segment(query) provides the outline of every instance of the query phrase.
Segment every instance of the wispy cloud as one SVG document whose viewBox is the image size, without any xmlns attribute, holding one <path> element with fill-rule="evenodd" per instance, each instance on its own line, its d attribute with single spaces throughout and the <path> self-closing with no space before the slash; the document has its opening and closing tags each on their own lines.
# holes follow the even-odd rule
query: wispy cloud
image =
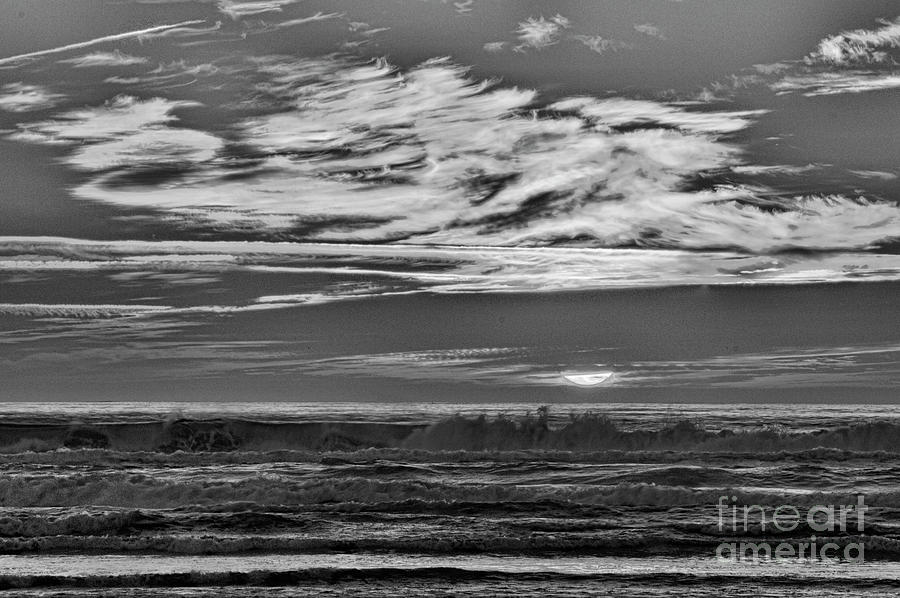
<svg viewBox="0 0 900 598">
<path fill-rule="evenodd" d="M 473 10 L 474 0 L 462 0 L 464 1 L 454 2 L 454 7 L 457 13 L 462 14 L 468 14 Z"/>
<path fill-rule="evenodd" d="M 801 92 L 808 97 L 890 90 L 900 88 L 900 76 L 891 73 L 863 72 L 858 71 L 843 73 L 812 73 L 787 76 L 771 84 L 771 88 L 778 93 Z"/>
<path fill-rule="evenodd" d="M 726 111 L 620 98 L 571 98 L 541 107 L 534 92 L 471 79 L 465 69 L 445 60 L 433 60 L 402 73 L 383 60 L 366 63 L 333 58 L 260 57 L 222 65 L 232 81 L 251 81 L 256 84 L 246 110 L 258 113 L 235 125 L 228 141 L 209 132 L 179 127 L 175 111 L 197 106 L 193 103 L 121 97 L 105 105 L 62 113 L 54 118 L 21 126 L 14 139 L 74 145 L 65 159 L 73 168 L 96 173 L 73 191 L 76 197 L 128 207 L 150 207 L 177 226 L 226 231 L 282 232 L 296 240 L 534 246 L 576 243 L 595 247 L 732 248 L 767 254 L 793 248 L 847 250 L 870 247 L 897 236 L 897 205 L 851 197 L 768 197 L 766 189 L 722 183 L 693 189 L 686 181 L 710 171 L 752 167 L 726 139 L 759 119 L 763 111 Z M 226 158 L 233 142 L 253 158 Z"/>
<path fill-rule="evenodd" d="M 558 43 L 561 30 L 571 27 L 569 20 L 558 14 L 548 20 L 542 16 L 537 18 L 529 18 L 519 23 L 517 31 L 519 43 L 514 49 L 518 51 L 530 48 L 539 50 Z"/>
<path fill-rule="evenodd" d="M 601 54 L 623 50 L 632 49 L 632 45 L 626 42 L 618 40 L 605 38 L 598 35 L 593 36 L 579 35 L 573 35 L 572 39 L 579 41 L 594 52 Z"/>
<path fill-rule="evenodd" d="M 801 60 L 754 65 L 752 71 L 732 76 L 728 82 L 713 84 L 713 91 L 729 92 L 748 87 L 765 86 L 780 94 L 801 93 L 808 97 L 854 94 L 894 90 L 900 87 L 900 76 L 894 72 L 900 58 L 900 18 L 893 21 L 881 20 L 881 28 L 846 31 L 822 39 L 815 50 Z"/>
<path fill-rule="evenodd" d="M 100 362 L 107 367 L 129 364 L 129 378 L 133 380 L 186 379 L 197 380 L 230 372 L 248 372 L 264 368 L 271 373 L 278 373 L 277 365 L 285 361 L 292 363 L 298 361 L 291 348 L 272 341 L 214 340 L 173 340 L 173 336 L 184 332 L 184 327 L 148 329 L 148 336 L 142 336 L 137 329 L 124 325 L 125 321 L 120 320 L 113 323 L 106 321 L 93 326 L 74 325 L 69 328 L 80 336 L 69 335 L 63 327 L 56 330 L 61 336 L 54 339 L 66 348 L 62 352 L 27 346 L 30 339 L 27 334 L 17 339 L 19 353 L 14 357 L 5 359 L 0 356 L 0 366 L 21 373 L 32 371 L 39 373 L 46 372 L 46 368 L 63 364 L 71 367 L 59 368 L 55 375 L 64 378 L 84 376 L 84 370 Z M 72 363 L 82 366 L 72 368 Z"/>
<path fill-rule="evenodd" d="M 599 100 L 587 97 L 564 100 L 551 105 L 551 109 L 573 111 L 607 126 L 654 125 L 670 126 L 693 132 L 714 134 L 731 133 L 744 129 L 758 117 L 766 114 L 767 110 L 701 112 L 686 110 L 678 106 L 649 101 L 618 98 Z"/>
<path fill-rule="evenodd" d="M 596 108 L 618 124 L 653 121 L 667 128 L 677 123 L 686 133 L 646 130 L 617 139 L 617 133 L 584 127 L 584 120 L 597 118 L 584 102 L 578 117 L 532 119 L 515 114 L 536 97 L 532 91 L 496 87 L 466 78 L 464 70 L 446 61 L 432 61 L 401 75 L 387 63 L 346 65 L 323 61 L 260 60 L 253 68 L 271 81 L 259 88 L 281 110 L 246 122 L 244 141 L 269 157 L 253 165 L 242 179 L 233 178 L 234 170 L 196 164 L 163 193 L 151 186 L 109 186 L 100 179 L 81 188 L 78 195 L 130 205 L 149 205 L 171 209 L 210 206 L 239 210 L 230 216 L 245 219 L 292 215 L 295 228 L 310 227 L 321 238 L 391 239 L 452 226 L 451 235 L 459 242 L 493 242 L 503 235 L 528 233 L 524 230 L 493 228 L 492 222 L 516 218 L 521 205 L 538 194 L 565 204 L 577 202 L 610 175 L 623 178 L 611 186 L 623 192 L 635 182 L 634 198 L 645 196 L 650 184 L 662 191 L 679 180 L 678 172 L 721 165 L 729 161 L 730 149 L 690 132 L 733 131 L 747 125 L 753 114 L 693 113 L 650 102 Z M 215 140 L 181 130 L 171 139 L 182 140 L 182 156 L 199 156 L 213 148 Z M 329 197 L 327 216 L 334 224 L 322 227 L 322 204 L 298 200 L 295 190 L 300 180 L 306 196 Z M 166 136 L 156 123 L 170 121 L 170 106 L 156 105 L 152 118 L 145 118 L 161 140 Z M 89 151 L 118 157 L 134 146 L 127 137 L 113 145 L 99 145 Z M 635 179 L 633 169 L 611 170 L 609 164 L 643 162 L 643 175 Z M 290 160 L 287 154 L 316 152 L 316 160 Z M 439 171 L 416 167 L 431 161 L 441 164 Z M 565 207 L 547 204 L 546 218 Z M 139 154 L 129 153 L 124 165 L 137 164 Z M 618 153 L 620 142 L 632 148 L 633 154 Z M 491 202 L 477 201 L 477 195 L 491 192 Z M 609 154 L 607 163 L 597 162 L 598 151 Z M 228 218 L 228 211 L 218 210 L 210 218 Z M 53 124 L 30 127 L 35 132 L 54 128 Z M 93 156 L 80 150 L 79 165 Z M 157 154 L 148 152 L 147 164 L 158 160 Z M 357 193 L 360 185 L 370 187 L 364 195 Z M 545 158 L 548 152 L 559 157 L 549 162 Z M 97 116 L 107 118 L 109 110 L 100 110 Z M 458 184 L 474 176 L 471 186 Z M 309 86 L 311 80 L 320 80 L 322 86 Z M 534 140 L 523 147 L 517 139 Z M 503 184 L 488 184 L 494 176 Z M 105 128 L 99 124 L 88 128 L 95 131 Z"/>
<path fill-rule="evenodd" d="M 134 38 L 138 38 L 156 35 L 193 25 L 205 23 L 205 20 L 190 20 L 168 25 L 163 25 L 101 37 L 48 49 L 8 57 L 0 58 L 0 65 L 20 63 L 27 60 L 84 48 L 100 44 Z"/>
<path fill-rule="evenodd" d="M 3 85 L 0 89 L 0 110 L 10 112 L 21 113 L 52 108 L 65 96 L 51 92 L 42 86 L 30 85 L 19 82 Z"/>
<path fill-rule="evenodd" d="M 183 307 L 168 305 L 65 304 L 9 303 L 0 303 L 0 314 L 38 318 L 103 319 L 128 317 L 133 318 L 155 316 L 187 316 L 201 314 L 230 314 L 278 309 L 296 306 L 297 302 L 280 303 L 269 302 L 237 305 L 196 305 Z"/>
<path fill-rule="evenodd" d="M 124 53 L 118 50 L 110 52 L 96 52 L 58 61 L 63 64 L 69 64 L 76 68 L 103 67 L 128 66 L 147 63 L 148 59 L 144 57 L 135 56 Z"/>
<path fill-rule="evenodd" d="M 321 21 L 332 20 L 342 18 L 346 13 L 336 13 L 338 12 L 324 13 L 320 11 L 315 14 L 307 17 L 297 18 L 279 22 L 273 25 L 274 27 L 279 29 Z"/>
<path fill-rule="evenodd" d="M 292 364 L 284 362 L 276 364 L 279 369 L 321 376 L 353 376 L 402 379 L 420 381 L 426 380 L 453 383 L 465 383 L 530 385 L 547 383 L 546 365 L 534 362 L 526 348 L 508 347 L 485 347 L 481 348 L 459 348 L 416 351 L 363 354 L 297 361 Z M 563 384 L 563 378 L 557 373 L 551 373 L 557 384 Z"/>
<path fill-rule="evenodd" d="M 374 27 L 367 22 L 352 21 L 348 23 L 348 30 L 366 37 L 371 37 L 378 33 L 389 31 L 390 27 Z"/>
<path fill-rule="evenodd" d="M 888 172 L 872 170 L 850 170 L 849 172 L 854 175 L 862 178 L 875 179 L 879 179 L 885 181 L 897 180 L 899 175 L 893 172 Z"/>
<path fill-rule="evenodd" d="M 776 165 L 746 165 L 736 166 L 731 169 L 735 173 L 755 176 L 776 175 L 801 176 L 822 167 L 814 164 L 801 165 L 795 165 L 780 164 Z"/>
<path fill-rule="evenodd" d="M 206 63 L 190 64 L 183 60 L 179 60 L 167 63 L 161 63 L 155 68 L 145 73 L 113 76 L 105 78 L 103 83 L 109 83 L 128 86 L 131 90 L 138 86 L 158 90 L 162 90 L 177 87 L 203 79 L 207 79 L 219 74 L 224 74 L 214 62 Z"/>
<path fill-rule="evenodd" d="M 169 306 L 98 304 L 42 304 L 30 303 L 20 304 L 0 303 L 0 314 L 34 317 L 67 318 L 85 319 L 123 317 L 159 313 L 169 310 Z"/>
<path fill-rule="evenodd" d="M 878 64 L 895 62 L 890 50 L 900 48 L 900 18 L 893 21 L 880 20 L 881 27 L 876 29 L 860 29 L 842 32 L 836 35 L 821 40 L 816 50 L 808 56 L 806 60 L 808 64 L 822 63 L 841 66 L 877 63 Z"/>
<path fill-rule="evenodd" d="M 235 274 L 273 277 L 265 296 L 240 298 L 231 307 L 281 306 L 365 298 L 387 294 L 410 293 L 546 292 L 566 290 L 691 285 L 800 284 L 804 283 L 900 279 L 900 256 L 889 254 L 838 252 L 812 256 L 803 252 L 766 256 L 730 251 L 711 252 L 639 249 L 436 247 L 405 245 L 354 245 L 206 242 L 102 242 L 65 239 L 0 238 L 0 273 L 99 272 L 124 286 L 145 286 L 151 293 L 169 280 L 156 278 L 156 273 L 191 283 L 203 284 Z M 730 221 L 713 224 L 722 236 L 733 230 L 747 241 L 766 226 L 791 234 L 797 227 L 789 219 L 784 225 L 748 209 L 743 231 Z M 836 239 L 845 219 L 836 217 L 833 226 Z M 53 304 L 63 304 L 66 297 L 63 289 Z M 309 280 L 303 292 L 298 292 L 298 282 Z M 153 308 L 177 308 L 166 303 Z M 323 283 L 321 275 L 327 274 L 331 278 Z M 287 286 L 279 287 L 274 281 L 280 280 Z M 204 297 L 197 306 L 207 305 Z"/>
<path fill-rule="evenodd" d="M 346 13 L 339 13 L 335 12 L 329 13 L 320 12 L 306 17 L 295 18 L 271 23 L 261 21 L 258 25 L 249 26 L 245 30 L 242 35 L 261 34 L 293 27 L 319 22 L 340 19 L 344 17 Z"/>
<path fill-rule="evenodd" d="M 79 148 L 66 158 L 68 163 L 82 170 L 105 170 L 109 168 L 187 162 L 196 163 L 211 159 L 222 144 L 220 139 L 207 133 L 188 129 L 176 129 L 166 125 L 178 119 L 171 113 L 174 109 L 199 105 L 193 102 L 173 102 L 159 98 L 142 101 L 130 96 L 120 96 L 103 106 L 65 113 L 54 119 L 25 125 L 10 137 L 20 140 L 43 143 L 80 143 Z"/>
<path fill-rule="evenodd" d="M 660 39 L 665 40 L 666 38 L 661 29 L 657 26 L 651 23 L 643 23 L 641 24 L 635 24 L 633 27 L 635 31 L 642 34 Z"/>
<path fill-rule="evenodd" d="M 826 347 L 788 349 L 764 353 L 728 355 L 693 361 L 643 362 L 629 364 L 629 374 L 621 381 L 623 385 L 650 386 L 726 387 L 730 388 L 751 387 L 758 388 L 811 387 L 839 385 L 859 387 L 892 387 L 900 373 L 900 346 L 888 344 L 867 346 Z"/>
<path fill-rule="evenodd" d="M 227 0 L 218 0 L 217 5 L 220 11 L 234 19 L 266 13 L 275 12 L 281 12 L 287 6 L 298 3 L 301 0 L 249 0 L 245 1 Z"/>
</svg>

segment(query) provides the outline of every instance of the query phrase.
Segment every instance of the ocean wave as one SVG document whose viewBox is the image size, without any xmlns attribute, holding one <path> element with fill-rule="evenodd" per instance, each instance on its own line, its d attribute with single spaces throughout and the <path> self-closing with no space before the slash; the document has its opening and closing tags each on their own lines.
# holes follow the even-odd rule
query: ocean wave
<svg viewBox="0 0 900 598">
<path fill-rule="evenodd" d="M 333 539 L 322 537 L 301 537 L 245 536 L 239 537 L 146 535 L 142 536 L 51 536 L 35 538 L 0 538 L 0 552 L 7 554 L 27 554 L 73 552 L 91 554 L 111 554 L 148 553 L 176 555 L 231 555 L 255 553 L 300 554 L 334 551 L 385 551 L 412 554 L 447 555 L 482 553 L 528 555 L 532 554 L 611 555 L 647 556 L 675 554 L 684 555 L 709 555 L 726 538 L 722 535 L 679 534 L 649 530 L 638 536 L 619 529 L 603 535 L 580 532 L 530 533 L 519 536 L 490 537 L 486 536 L 388 539 Z M 831 541 L 841 547 L 864 541 L 868 555 L 888 558 L 900 555 L 900 541 L 892 537 L 868 535 L 823 536 L 819 534 L 820 545 Z M 795 545 L 817 533 L 800 532 L 793 537 L 746 534 L 738 536 L 741 540 L 757 542 L 770 541 Z"/>
<path fill-rule="evenodd" d="M 89 553 L 147 553 L 184 555 L 265 553 L 298 554 L 331 551 L 357 551 L 364 550 L 432 554 L 470 554 L 479 552 L 525 554 L 540 554 L 550 552 L 576 554 L 606 554 L 626 551 L 630 554 L 664 554 L 676 551 L 683 554 L 709 552 L 720 542 L 721 538 L 694 539 L 669 536 L 656 532 L 650 532 L 641 537 L 625 537 L 619 529 L 617 535 L 592 536 L 582 533 L 564 534 L 530 534 L 519 536 L 491 537 L 487 536 L 390 539 L 386 538 L 340 539 L 297 536 L 292 537 L 248 536 L 239 537 L 146 535 L 138 536 L 52 536 L 33 538 L 0 538 L 0 553 L 11 554 L 67 552 Z"/>
<path fill-rule="evenodd" d="M 55 514 L 17 513 L 12 516 L 4 514 L 0 516 L 0 538 L 13 537 L 25 538 L 43 536 L 91 536 L 115 533 L 133 526 L 142 514 L 137 510 L 118 510 L 109 512 L 97 513 L 86 512 Z"/>
<path fill-rule="evenodd" d="M 840 536 L 828 536 L 803 530 L 792 536 L 765 534 L 722 535 L 678 534 L 671 531 L 646 530 L 641 534 L 630 533 L 622 528 L 603 535 L 580 532 L 530 533 L 519 536 L 428 537 L 393 539 L 337 539 L 321 537 L 225 536 L 83 536 L 52 536 L 36 538 L 0 538 L 0 552 L 7 554 L 77 553 L 82 554 L 146 554 L 175 555 L 308 554 L 342 551 L 432 555 L 492 554 L 531 555 L 615 556 L 648 557 L 661 555 L 708 556 L 724 541 L 784 543 L 795 547 L 802 542 L 809 542 L 811 536 L 816 536 L 818 547 L 831 542 L 842 548 L 853 543 L 864 543 L 867 556 L 890 559 L 900 556 L 900 541 L 890 536 L 849 534 Z"/>
<path fill-rule="evenodd" d="M 104 449 L 51 449 L 44 442 L 40 448 L 0 452 L 0 465 L 5 469 L 50 465 L 110 467 L 137 466 L 146 465 L 171 468 L 279 463 L 289 464 L 302 463 L 335 466 L 348 465 L 363 465 L 393 461 L 411 464 L 455 464 L 461 466 L 480 463 L 513 464 L 528 462 L 567 464 L 667 464 L 700 463 L 724 466 L 746 458 L 762 463 L 791 462 L 830 464 L 877 463 L 881 465 L 900 464 L 900 452 L 886 451 L 859 451 L 831 448 L 819 448 L 806 450 L 738 451 L 689 450 L 673 451 L 635 450 L 606 450 L 582 451 L 527 449 L 513 450 L 433 450 L 394 448 L 364 449 L 345 451 L 281 450 L 267 451 L 243 450 L 228 452 L 184 452 L 127 451 Z"/>
<path fill-rule="evenodd" d="M 279 586 L 305 586 L 311 583 L 332 585 L 364 581 L 370 583 L 386 582 L 411 584 L 415 587 L 422 583 L 456 584 L 468 582 L 490 582 L 492 588 L 526 582 L 543 582 L 545 589 L 548 584 L 599 582 L 613 582 L 674 586 L 683 588 L 690 584 L 712 585 L 717 588 L 736 586 L 750 583 L 759 588 L 802 586 L 813 582 L 825 590 L 861 588 L 886 590 L 900 587 L 896 580 L 871 573 L 824 576 L 816 573 L 780 578 L 770 571 L 748 570 L 744 572 L 706 571 L 697 573 L 664 571 L 624 572 L 564 572 L 553 571 L 521 572 L 437 565 L 430 567 L 376 567 L 356 568 L 326 567 L 288 570 L 222 571 L 210 572 L 144 573 L 109 575 L 0 575 L 0 590 L 65 587 L 74 588 L 137 588 L 170 587 L 191 588 L 209 586 L 257 586 L 268 588 Z"/>
<path fill-rule="evenodd" d="M 237 452 L 274 453 L 281 451 L 305 459 L 311 454 L 361 451 L 366 449 L 483 452 L 510 451 L 569 451 L 581 453 L 599 451 L 670 451 L 750 454 L 825 449 L 843 451 L 896 453 L 900 422 L 881 420 L 798 432 L 774 427 L 708 430 L 695 420 L 678 420 L 655 430 L 627 430 L 605 415 L 589 412 L 572 415 L 561 423 L 551 423 L 549 412 L 541 408 L 537 413 L 523 416 L 451 416 L 435 423 L 329 422 L 272 423 L 234 418 L 198 419 L 172 418 L 137 423 L 97 424 L 0 424 L 0 463 L 4 454 L 66 449 L 109 449 L 108 457 L 121 453 L 226 453 Z M 65 453 L 52 459 L 66 460 L 79 458 Z M 148 459 L 170 459 L 143 456 Z"/>
<path fill-rule="evenodd" d="M 746 504 L 772 505 L 787 504 L 853 504 L 856 496 L 854 490 L 812 491 L 799 494 L 776 488 L 746 488 L 733 485 L 697 488 L 685 485 L 627 482 L 608 484 L 574 484 L 554 483 L 502 484 L 474 481 L 420 479 L 415 477 L 381 480 L 368 477 L 346 477 L 334 479 L 293 479 L 275 474 L 248 476 L 239 480 L 158 478 L 147 474 L 131 474 L 107 471 L 94 474 L 8 476 L 0 481 L 0 504 L 10 507 L 48 507 L 90 505 L 132 508 L 173 508 L 185 505 L 207 505 L 234 501 L 253 502 L 263 505 L 301 505 L 341 504 L 354 505 L 390 504 L 408 500 L 435 502 L 521 503 L 555 501 L 592 505 L 659 506 L 671 507 L 680 506 L 713 505 L 725 494 L 736 496 Z M 894 507 L 900 506 L 900 490 L 890 489 L 867 493 L 867 500 L 871 505 Z"/>
</svg>

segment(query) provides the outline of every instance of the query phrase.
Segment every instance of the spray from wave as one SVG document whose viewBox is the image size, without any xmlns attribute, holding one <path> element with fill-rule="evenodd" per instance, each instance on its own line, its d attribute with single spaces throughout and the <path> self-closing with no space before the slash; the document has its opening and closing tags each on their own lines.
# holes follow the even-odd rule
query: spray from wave
<svg viewBox="0 0 900 598">
<path fill-rule="evenodd" d="M 190 419 L 175 417 L 156 422 L 104 424 L 100 423 L 10 424 L 2 427 L 2 453 L 19 454 L 29 451 L 65 451 L 53 459 L 68 463 L 70 450 L 105 450 L 115 454 L 151 452 L 186 456 L 185 453 L 216 453 L 226 462 L 235 462 L 228 453 L 300 451 L 304 455 L 341 451 L 385 450 L 494 452 L 499 451 L 692 451 L 761 453 L 784 451 L 807 451 L 815 449 L 837 449 L 849 451 L 897 451 L 895 440 L 900 425 L 891 421 L 876 421 L 811 431 L 788 431 L 768 426 L 737 430 L 707 429 L 692 420 L 679 420 L 654 430 L 632 430 L 621 426 L 605 415 L 592 412 L 573 414 L 559 422 L 551 421 L 548 408 L 542 407 L 535 413 L 522 416 L 453 416 L 433 423 L 341 422 L 261 422 L 236 418 Z M 85 457 L 98 457 L 89 451 Z"/>
</svg>

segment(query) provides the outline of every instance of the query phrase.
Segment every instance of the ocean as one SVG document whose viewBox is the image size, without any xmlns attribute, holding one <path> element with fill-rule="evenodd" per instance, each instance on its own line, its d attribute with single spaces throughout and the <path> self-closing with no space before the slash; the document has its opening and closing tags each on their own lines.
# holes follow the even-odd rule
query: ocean
<svg viewBox="0 0 900 598">
<path fill-rule="evenodd" d="M 484 595 L 530 596 L 893 595 L 900 586 L 897 451 L 900 411 L 889 406 L 557 404 L 541 410 L 525 404 L 295 403 L 137 403 L 14 404 L 2 404 L 0 441 L 0 588 L 31 596 L 111 596 L 126 592 L 138 596 Z M 774 508 L 792 508 L 806 514 L 815 506 L 858 507 L 862 499 L 867 510 L 843 523 L 831 512 L 832 530 L 817 531 L 829 518 L 800 516 L 795 530 L 785 532 L 772 528 Z M 834 545 L 824 553 L 788 559 L 764 554 L 732 555 L 721 548 L 733 542 Z"/>
</svg>

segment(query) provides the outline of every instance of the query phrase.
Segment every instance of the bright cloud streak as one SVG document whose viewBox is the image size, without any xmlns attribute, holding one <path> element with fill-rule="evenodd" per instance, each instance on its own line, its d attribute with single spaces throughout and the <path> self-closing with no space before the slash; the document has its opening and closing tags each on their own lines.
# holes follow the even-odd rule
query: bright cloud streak
<svg viewBox="0 0 900 598">
<path fill-rule="evenodd" d="M 164 25 L 106 36 L 53 48 L 17 55 L 0 59 L 0 65 L 17 63 L 26 60 L 88 47 L 95 45 L 116 41 L 161 33 L 178 28 L 192 25 L 205 23 L 205 20 L 190 20 L 170 25 Z"/>
<path fill-rule="evenodd" d="M 148 59 L 144 57 L 134 56 L 116 50 L 111 52 L 96 52 L 58 61 L 63 64 L 69 64 L 76 68 L 116 67 L 123 66 L 129 66 L 148 63 Z"/>
</svg>

